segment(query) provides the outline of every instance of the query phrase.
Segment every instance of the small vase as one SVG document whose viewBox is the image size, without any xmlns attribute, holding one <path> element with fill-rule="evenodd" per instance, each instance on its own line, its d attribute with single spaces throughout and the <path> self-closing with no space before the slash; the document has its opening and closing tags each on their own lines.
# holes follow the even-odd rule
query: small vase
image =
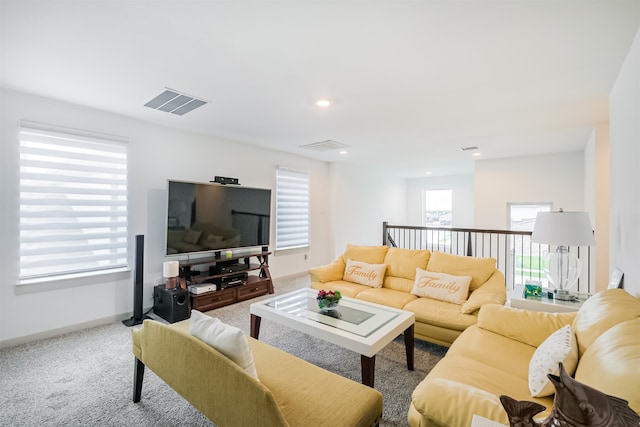
<svg viewBox="0 0 640 427">
<path fill-rule="evenodd" d="M 320 310 L 323 311 L 329 311 L 337 309 L 339 301 L 335 300 L 318 300 L 318 305 Z"/>
</svg>

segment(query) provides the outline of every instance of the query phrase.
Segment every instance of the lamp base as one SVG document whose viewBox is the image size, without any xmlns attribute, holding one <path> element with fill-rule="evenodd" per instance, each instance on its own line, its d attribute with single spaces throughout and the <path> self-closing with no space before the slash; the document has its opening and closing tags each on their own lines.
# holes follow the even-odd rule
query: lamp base
<svg viewBox="0 0 640 427">
<path fill-rule="evenodd" d="M 175 277 L 168 277 L 165 283 L 166 289 L 175 289 L 177 286 L 177 278 Z"/>
<path fill-rule="evenodd" d="M 565 290 L 555 290 L 554 293 L 554 299 L 562 301 L 577 301 L 578 299 L 577 297 L 569 293 L 569 291 Z"/>
</svg>

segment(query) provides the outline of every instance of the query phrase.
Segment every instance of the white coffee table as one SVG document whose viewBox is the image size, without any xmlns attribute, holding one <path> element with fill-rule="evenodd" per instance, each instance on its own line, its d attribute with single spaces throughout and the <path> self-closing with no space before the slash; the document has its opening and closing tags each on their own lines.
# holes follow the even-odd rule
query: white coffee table
<svg viewBox="0 0 640 427">
<path fill-rule="evenodd" d="M 409 370 L 414 370 L 414 328 L 415 316 L 412 312 L 396 309 L 345 297 L 341 299 L 338 309 L 333 312 L 321 313 L 316 302 L 316 290 L 305 288 L 258 302 L 250 304 L 251 322 L 251 337 L 258 339 L 261 319 L 266 319 L 329 342 L 360 354 L 361 358 L 362 384 L 374 387 L 375 355 L 400 334 L 404 335 L 407 364 Z"/>
</svg>

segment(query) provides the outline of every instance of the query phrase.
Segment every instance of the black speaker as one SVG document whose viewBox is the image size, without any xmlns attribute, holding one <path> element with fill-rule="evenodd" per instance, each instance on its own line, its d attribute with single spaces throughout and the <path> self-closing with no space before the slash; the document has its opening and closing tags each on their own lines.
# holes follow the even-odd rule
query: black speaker
<svg viewBox="0 0 640 427">
<path fill-rule="evenodd" d="M 228 184 L 232 184 L 239 185 L 239 181 L 238 178 L 215 176 L 214 181 L 210 181 L 212 182 L 219 183 L 224 185 Z"/>
<path fill-rule="evenodd" d="M 154 287 L 154 313 L 161 317 L 170 323 L 173 323 L 187 319 L 190 317 L 190 313 L 189 292 L 185 289 L 180 288 L 166 289 L 165 285 L 159 285 Z"/>
<path fill-rule="evenodd" d="M 144 235 L 136 235 L 134 277 L 133 313 L 133 316 L 129 319 L 123 320 L 122 323 L 127 326 L 132 326 L 141 324 L 145 318 L 150 318 L 143 315 L 143 275 L 144 253 Z"/>
</svg>

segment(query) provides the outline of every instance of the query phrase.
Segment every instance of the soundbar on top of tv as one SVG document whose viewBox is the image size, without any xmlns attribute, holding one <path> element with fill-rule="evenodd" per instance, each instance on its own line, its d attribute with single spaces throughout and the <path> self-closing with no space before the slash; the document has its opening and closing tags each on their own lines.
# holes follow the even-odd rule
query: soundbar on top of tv
<svg viewBox="0 0 640 427">
<path fill-rule="evenodd" d="M 224 177 L 220 176 L 214 176 L 214 181 L 209 181 L 225 185 L 228 184 L 240 185 L 238 178 Z"/>
</svg>

